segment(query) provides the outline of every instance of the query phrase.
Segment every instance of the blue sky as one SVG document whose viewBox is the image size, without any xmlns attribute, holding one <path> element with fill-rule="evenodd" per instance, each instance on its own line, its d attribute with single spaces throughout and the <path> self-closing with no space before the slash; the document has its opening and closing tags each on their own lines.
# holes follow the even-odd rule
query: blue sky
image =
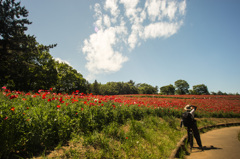
<svg viewBox="0 0 240 159">
<path fill-rule="evenodd" d="M 68 63 L 79 72 L 91 83 L 95 80 L 103 84 L 110 81 L 121 82 L 126 82 L 132 80 L 138 83 L 146 83 L 160 87 L 171 84 L 180 79 L 186 80 L 189 84 L 191 90 L 193 85 L 205 84 L 209 90 L 215 92 L 219 91 L 230 93 L 240 93 L 240 30 L 240 1 L 236 0 L 133 0 L 40 0 L 21 0 L 21 4 L 29 11 L 28 19 L 33 22 L 29 27 L 27 33 L 36 36 L 39 43 L 47 45 L 57 43 L 57 47 L 50 50 L 51 55 L 58 60 Z"/>
</svg>

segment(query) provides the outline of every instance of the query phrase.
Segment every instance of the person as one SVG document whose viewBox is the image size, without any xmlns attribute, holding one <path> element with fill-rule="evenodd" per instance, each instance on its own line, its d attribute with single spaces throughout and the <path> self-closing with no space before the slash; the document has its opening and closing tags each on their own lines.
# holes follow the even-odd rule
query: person
<svg viewBox="0 0 240 159">
<path fill-rule="evenodd" d="M 191 114 L 191 119 L 187 119 L 192 121 L 188 121 L 187 125 L 185 122 L 184 124 L 185 120 L 184 122 L 182 117 L 180 128 L 181 127 L 182 127 L 183 124 L 186 128 L 187 126 L 188 132 L 188 138 L 189 136 L 190 130 L 192 130 L 195 138 L 200 149 L 203 151 L 202 143 L 201 140 L 197 125 L 196 120 L 194 118 L 194 114 L 197 108 L 196 106 L 190 105 L 186 105 L 184 109 L 184 111 L 185 109 L 187 113 Z M 189 138 L 188 139 L 189 141 Z"/>
</svg>

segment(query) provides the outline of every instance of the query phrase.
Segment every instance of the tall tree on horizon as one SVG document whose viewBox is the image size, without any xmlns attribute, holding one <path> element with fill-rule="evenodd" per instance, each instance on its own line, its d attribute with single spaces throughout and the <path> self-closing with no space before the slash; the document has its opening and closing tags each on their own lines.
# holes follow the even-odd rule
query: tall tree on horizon
<svg viewBox="0 0 240 159">
<path fill-rule="evenodd" d="M 180 80 L 182 79 L 175 81 L 175 85 L 176 89 L 175 93 L 181 95 L 188 94 L 189 92 L 188 88 L 189 90 L 189 84 L 184 80 Z"/>
<path fill-rule="evenodd" d="M 210 94 L 206 85 L 202 84 L 198 84 L 200 85 L 194 85 L 193 88 L 193 93 L 199 95 L 209 95 Z"/>
</svg>

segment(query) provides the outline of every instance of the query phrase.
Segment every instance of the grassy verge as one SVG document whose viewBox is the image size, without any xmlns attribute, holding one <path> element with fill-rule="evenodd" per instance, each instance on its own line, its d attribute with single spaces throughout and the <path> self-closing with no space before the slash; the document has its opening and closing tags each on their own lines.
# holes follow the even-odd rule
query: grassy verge
<svg viewBox="0 0 240 159">
<path fill-rule="evenodd" d="M 40 156 L 35 158 L 104 158 L 168 158 L 178 142 L 181 138 L 186 132 L 185 128 L 180 129 L 179 126 L 180 119 L 173 117 L 166 117 L 160 118 L 156 116 L 148 116 L 140 120 L 128 120 L 125 124 L 121 125 L 115 122 L 107 126 L 101 131 L 96 131 L 90 134 L 85 135 L 75 134 L 72 138 L 68 143 L 68 145 L 62 146 L 57 146 L 54 151 L 49 152 L 45 152 Z M 230 118 L 203 118 L 201 119 L 197 119 L 199 127 L 221 123 L 236 122 L 236 121 L 240 122 L 240 119 Z M 179 156 L 184 156 L 186 152 L 182 152 Z"/>
<path fill-rule="evenodd" d="M 56 150 L 47 155 L 48 158 L 76 158 L 137 158 L 167 158 L 171 154 L 171 150 L 175 148 L 175 145 L 184 133 L 184 130 L 181 130 L 178 128 L 179 124 L 179 119 L 172 117 L 167 117 L 161 118 L 152 116 L 148 116 L 140 120 L 128 120 L 125 124 L 121 125 L 115 122 L 114 122 L 107 126 L 101 131 L 95 131 L 89 134 L 76 135 L 69 141 L 68 146 L 58 147 L 57 146 Z M 46 156 L 44 155 L 39 158 Z"/>
</svg>

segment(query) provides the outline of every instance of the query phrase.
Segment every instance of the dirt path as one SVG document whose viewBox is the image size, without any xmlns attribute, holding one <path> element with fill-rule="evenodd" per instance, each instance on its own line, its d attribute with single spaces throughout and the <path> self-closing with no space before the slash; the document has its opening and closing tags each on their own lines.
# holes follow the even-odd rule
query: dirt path
<svg viewBox="0 0 240 159">
<path fill-rule="evenodd" d="M 239 159 L 240 157 L 240 143 L 238 139 L 238 134 L 240 131 L 240 126 L 234 126 L 236 127 L 220 128 L 222 129 L 213 130 L 203 134 L 201 134 L 201 138 L 204 149 L 203 153 L 200 149 L 199 150 L 197 145 L 194 145 L 194 147 L 190 156 L 186 156 L 186 159 L 227 159 L 225 158 L 234 159 Z"/>
</svg>

